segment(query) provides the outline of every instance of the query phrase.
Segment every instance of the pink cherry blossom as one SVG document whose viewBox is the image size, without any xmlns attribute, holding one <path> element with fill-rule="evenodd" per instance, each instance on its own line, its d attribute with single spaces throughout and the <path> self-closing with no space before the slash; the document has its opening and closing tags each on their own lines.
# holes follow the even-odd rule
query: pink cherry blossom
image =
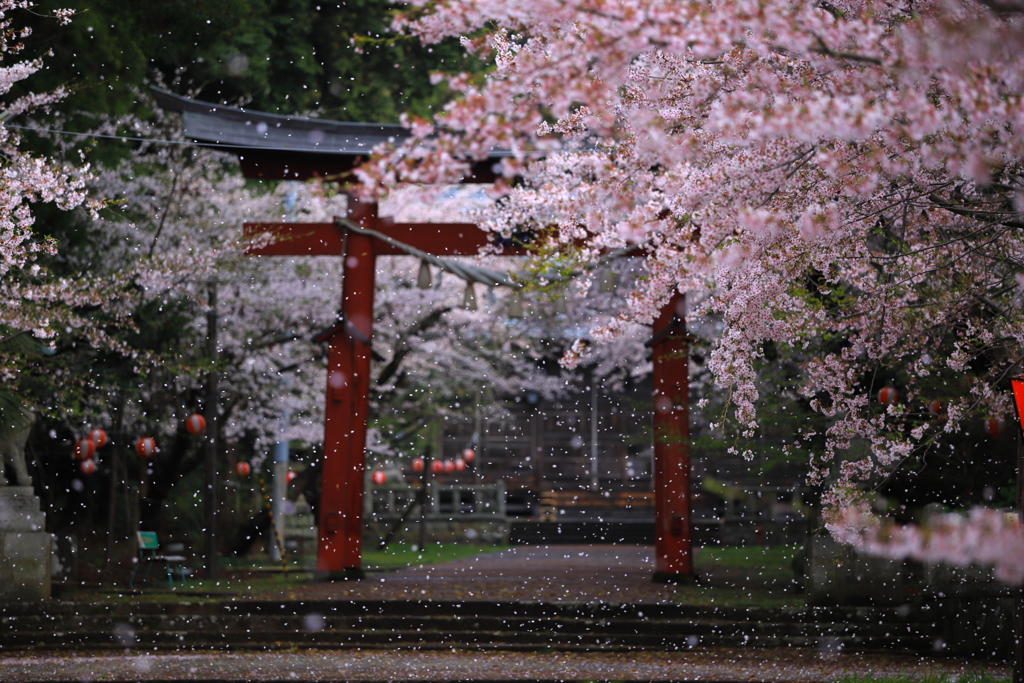
<svg viewBox="0 0 1024 683">
<path fill-rule="evenodd" d="M 431 122 L 418 123 L 411 138 L 395 150 L 384 150 L 360 171 L 369 194 L 401 183 L 455 181 L 496 148 L 512 154 L 499 164 L 501 201 L 484 215 L 491 230 L 507 233 L 532 226 L 543 243 L 540 260 L 576 259 L 592 266 L 603 254 L 632 243 L 643 249 L 644 273 L 623 310 L 594 338 L 603 339 L 631 323 L 649 324 L 674 291 L 686 292 L 694 303 L 690 319 L 721 322 L 709 365 L 730 396 L 734 415 L 747 435 L 759 428 L 756 364 L 767 341 L 805 353 L 802 392 L 828 420 L 825 448 L 811 462 L 811 483 L 830 486 L 826 501 L 840 506 L 844 491 L 866 489 L 980 415 L 1011 416 L 1005 377 L 1019 372 L 1024 325 L 1017 274 L 1024 263 L 1021 210 L 1024 107 L 1024 14 L 976 3 L 844 1 L 832 3 L 672 0 L 451 0 L 441 3 L 416 2 L 395 20 L 395 29 L 429 42 L 453 36 L 495 67 L 482 78 L 454 77 L 450 85 L 460 96 Z M 903 403 L 879 407 L 867 378 L 881 369 L 899 376 Z M 924 416 L 923 400 L 941 398 L 947 406 L 941 425 Z M 854 439 L 870 445 L 869 455 L 850 455 Z M 575 363 L 582 349 L 575 345 L 565 361 Z"/>
</svg>

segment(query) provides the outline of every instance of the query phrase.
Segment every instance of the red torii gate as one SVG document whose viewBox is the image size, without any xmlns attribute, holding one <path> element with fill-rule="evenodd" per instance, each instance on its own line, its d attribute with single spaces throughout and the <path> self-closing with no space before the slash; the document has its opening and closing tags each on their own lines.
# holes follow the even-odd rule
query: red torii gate
<svg viewBox="0 0 1024 683">
<path fill-rule="evenodd" d="M 339 323 L 318 338 L 329 344 L 325 415 L 324 459 L 319 521 L 318 573 L 325 578 L 355 578 L 361 576 L 362 495 L 371 351 L 376 256 L 405 254 L 387 242 L 332 224 L 279 223 L 246 225 L 250 231 L 269 232 L 288 239 L 248 252 L 254 255 L 344 255 L 344 280 Z M 154 88 L 154 96 L 161 107 L 182 113 L 185 135 L 198 143 L 237 153 L 244 176 L 259 179 L 298 180 L 348 174 L 376 144 L 401 140 L 409 131 L 393 125 L 350 123 L 274 115 L 191 100 Z M 655 581 L 685 581 L 692 578 L 688 397 L 688 345 L 682 295 L 676 295 L 655 320 L 651 341 L 654 387 L 654 469 L 656 548 Z M 478 255 L 489 235 L 472 224 L 397 223 L 377 215 L 377 205 L 350 198 L 347 221 L 437 256 Z M 465 182 L 493 181 L 492 159 L 474 163 Z"/>
<path fill-rule="evenodd" d="M 387 242 L 331 223 L 245 224 L 249 234 L 269 233 L 278 239 L 270 245 L 249 250 L 251 255 L 344 255 L 343 290 L 339 323 L 316 339 L 329 344 L 326 394 L 323 474 L 319 516 L 320 539 L 317 562 L 317 573 L 326 578 L 355 578 L 361 576 L 362 497 L 370 369 L 376 256 L 406 254 Z M 654 365 L 654 455 L 656 558 L 655 580 L 678 580 L 692 577 L 688 442 L 688 347 L 680 295 L 664 308 L 655 324 L 651 345 Z M 349 198 L 348 221 L 436 256 L 476 256 L 488 244 L 489 235 L 472 224 L 444 223 L 397 223 L 377 215 L 377 205 Z M 523 250 L 506 250 L 504 255 L 522 255 Z"/>
</svg>

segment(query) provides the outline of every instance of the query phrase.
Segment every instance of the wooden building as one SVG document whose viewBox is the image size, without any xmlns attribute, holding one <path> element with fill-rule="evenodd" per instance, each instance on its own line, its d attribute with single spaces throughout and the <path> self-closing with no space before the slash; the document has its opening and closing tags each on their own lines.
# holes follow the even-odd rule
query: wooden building
<svg viewBox="0 0 1024 683">
<path fill-rule="evenodd" d="M 474 443 L 475 426 L 472 421 L 446 422 L 441 447 L 442 459 L 456 459 L 467 447 L 474 446 L 476 458 L 463 472 L 437 475 L 440 483 L 506 483 L 506 509 L 509 516 L 581 521 L 630 519 L 652 521 L 654 517 L 653 481 L 652 414 L 649 385 L 642 385 L 625 392 L 608 395 L 581 392 L 556 402 L 543 401 L 529 392 L 513 405 L 508 419 L 482 423 L 479 443 Z"/>
</svg>

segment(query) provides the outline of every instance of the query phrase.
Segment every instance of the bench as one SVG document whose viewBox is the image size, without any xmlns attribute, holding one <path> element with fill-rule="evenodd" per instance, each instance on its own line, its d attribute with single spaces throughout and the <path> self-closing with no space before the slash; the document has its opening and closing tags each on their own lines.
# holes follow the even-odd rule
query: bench
<svg viewBox="0 0 1024 683">
<path fill-rule="evenodd" d="M 146 564 L 146 571 L 142 581 L 148 580 L 149 573 L 154 563 L 162 563 L 165 567 L 169 587 L 174 588 L 173 576 L 174 568 L 178 569 L 181 585 L 185 585 L 186 577 L 184 564 L 187 559 L 181 555 L 166 555 L 158 554 L 160 545 L 156 532 L 141 531 L 136 533 L 138 552 L 129 582 L 127 587 L 132 588 L 137 574 L 142 565 Z"/>
</svg>

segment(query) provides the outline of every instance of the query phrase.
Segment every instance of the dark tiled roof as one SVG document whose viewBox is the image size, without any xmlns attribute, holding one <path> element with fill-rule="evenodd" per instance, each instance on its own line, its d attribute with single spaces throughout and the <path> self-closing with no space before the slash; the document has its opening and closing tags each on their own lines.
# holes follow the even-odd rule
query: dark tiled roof
<svg viewBox="0 0 1024 683">
<path fill-rule="evenodd" d="M 184 121 L 184 135 L 198 142 L 225 148 L 252 148 L 269 151 L 316 153 L 339 155 L 366 156 L 380 143 L 398 143 L 409 136 L 409 131 L 400 125 L 342 122 L 293 116 L 285 116 L 199 101 L 179 96 L 158 88 L 152 88 L 157 104 L 164 109 L 182 113 Z"/>
</svg>

